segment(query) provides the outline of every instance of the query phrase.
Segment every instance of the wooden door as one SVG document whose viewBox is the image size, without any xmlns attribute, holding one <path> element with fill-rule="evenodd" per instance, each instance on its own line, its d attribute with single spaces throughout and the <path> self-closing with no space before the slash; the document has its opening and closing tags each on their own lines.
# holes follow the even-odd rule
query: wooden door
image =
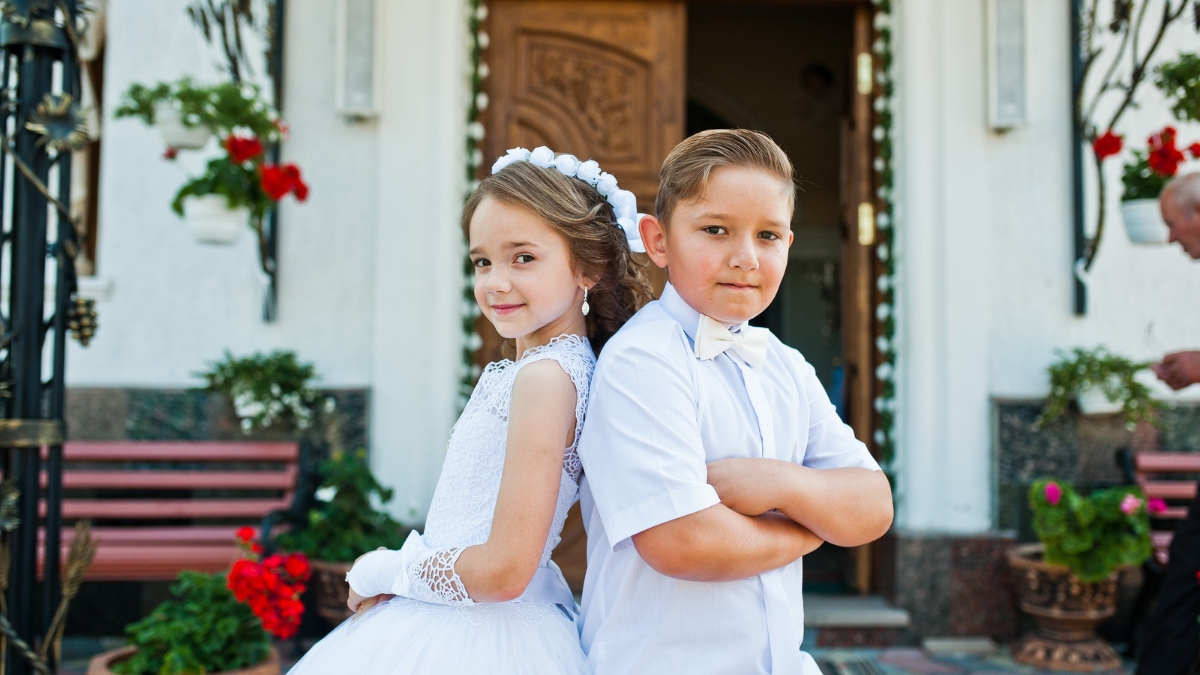
<svg viewBox="0 0 1200 675">
<path fill-rule="evenodd" d="M 872 310 L 875 264 L 873 253 L 875 241 L 875 196 L 871 169 L 873 116 L 871 104 L 874 71 L 870 47 L 872 27 L 872 12 L 869 6 L 860 6 L 855 13 L 851 72 L 855 74 L 848 115 L 843 124 L 843 214 L 841 304 L 847 422 L 854 430 L 856 437 L 873 448 L 875 382 L 874 377 L 874 342 L 876 327 Z M 872 548 L 868 545 L 855 548 L 854 586 L 861 593 L 870 593 L 873 585 Z"/>
<path fill-rule="evenodd" d="M 595 0 L 492 0 L 487 29 L 492 41 L 486 57 L 492 72 L 485 86 L 491 103 L 485 117 L 485 169 L 509 148 L 547 146 L 555 151 L 597 161 L 604 170 L 616 176 L 621 187 L 637 194 L 640 211 L 652 213 L 658 186 L 659 169 L 668 152 L 684 138 L 684 114 L 686 5 L 680 0 L 639 1 Z M 586 539 L 577 504 L 570 514 L 554 556 L 574 590 L 581 591 L 586 563 Z M 479 357 L 483 363 L 501 358 L 500 339 L 484 319 L 478 327 L 485 341 Z"/>
</svg>

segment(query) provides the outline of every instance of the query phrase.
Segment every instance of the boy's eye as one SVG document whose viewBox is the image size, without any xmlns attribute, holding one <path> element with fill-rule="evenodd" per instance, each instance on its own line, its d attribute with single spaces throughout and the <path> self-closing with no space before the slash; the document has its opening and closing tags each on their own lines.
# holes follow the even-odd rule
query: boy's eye
<svg viewBox="0 0 1200 675">
<path fill-rule="evenodd" d="M 759 234 L 759 237 L 765 239 L 773 241 L 778 240 L 782 240 L 779 234 L 774 232 L 768 231 L 764 231 Z"/>
<path fill-rule="evenodd" d="M 520 264 L 525 264 L 530 263 L 534 261 L 534 257 L 530 254 L 520 254 L 516 256 L 516 262 Z"/>
<path fill-rule="evenodd" d="M 703 231 L 711 235 L 720 235 L 725 233 L 725 228 L 718 226 L 710 226 L 703 228 Z"/>
<path fill-rule="evenodd" d="M 473 266 L 477 269 L 484 268 L 490 266 L 490 261 L 484 258 L 480 258 L 472 261 Z"/>
</svg>

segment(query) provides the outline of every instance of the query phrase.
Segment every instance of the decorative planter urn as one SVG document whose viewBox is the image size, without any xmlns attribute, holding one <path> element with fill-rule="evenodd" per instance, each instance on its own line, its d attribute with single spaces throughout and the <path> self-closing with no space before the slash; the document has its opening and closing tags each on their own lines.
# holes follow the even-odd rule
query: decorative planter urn
<svg viewBox="0 0 1200 675">
<path fill-rule="evenodd" d="M 136 646 L 127 646 L 99 654 L 92 658 L 85 675 L 113 675 L 112 666 L 119 662 L 132 656 L 136 651 Z M 273 647 L 267 659 L 263 662 L 254 666 L 234 671 L 226 671 L 217 675 L 281 675 L 281 668 L 279 654 Z"/>
<path fill-rule="evenodd" d="M 345 578 L 353 563 L 341 563 L 313 560 L 310 563 L 312 573 L 310 584 L 317 613 L 335 627 L 353 614 L 347 606 L 349 591 L 349 585 Z"/>
<path fill-rule="evenodd" d="M 154 119 L 154 125 L 158 130 L 163 141 L 167 147 L 181 149 L 199 149 L 204 147 L 213 134 L 207 126 L 188 127 L 183 124 L 179 111 L 170 105 L 161 105 L 155 108 Z"/>
<path fill-rule="evenodd" d="M 226 198 L 221 195 L 212 194 L 185 198 L 183 203 L 184 219 L 194 239 L 203 243 L 227 245 L 235 243 L 243 230 L 247 229 L 250 215 L 249 210 L 243 207 L 229 208 Z"/>
<path fill-rule="evenodd" d="M 1042 562 L 1043 544 L 1017 546 L 1009 551 L 1008 558 L 1021 610 L 1031 616 L 1037 625 L 1034 632 L 1021 638 L 1012 648 L 1012 655 L 1016 661 L 1044 669 L 1094 673 L 1121 669 L 1123 663 L 1111 646 L 1095 634 L 1095 627 L 1115 613 L 1118 574 L 1114 572 L 1108 579 L 1093 583 L 1083 583 L 1065 566 Z"/>
<path fill-rule="evenodd" d="M 1121 212 L 1130 242 L 1137 244 L 1168 244 L 1169 230 L 1162 217 L 1157 198 L 1153 199 L 1140 199 L 1121 202 Z"/>
</svg>

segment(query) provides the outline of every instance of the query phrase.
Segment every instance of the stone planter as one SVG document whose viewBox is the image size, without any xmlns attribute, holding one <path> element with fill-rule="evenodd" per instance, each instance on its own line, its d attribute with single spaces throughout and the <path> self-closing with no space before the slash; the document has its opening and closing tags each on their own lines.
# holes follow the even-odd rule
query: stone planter
<svg viewBox="0 0 1200 675">
<path fill-rule="evenodd" d="M 137 651 L 135 646 L 127 646 L 99 654 L 91 659 L 86 675 L 113 675 L 111 667 L 120 661 L 129 657 Z M 281 669 L 279 654 L 273 647 L 266 661 L 257 665 L 234 671 L 228 671 L 218 675 L 280 675 Z"/>
<path fill-rule="evenodd" d="M 1045 669 L 1093 673 L 1120 669 L 1123 663 L 1110 645 L 1095 634 L 1095 627 L 1116 613 L 1117 572 L 1102 582 L 1083 583 L 1065 566 L 1042 562 L 1043 547 L 1040 543 L 1015 547 L 1009 551 L 1008 556 L 1020 609 L 1033 618 L 1037 626 L 1034 632 L 1021 638 L 1012 648 L 1013 657 L 1016 661 Z"/>
<path fill-rule="evenodd" d="M 188 127 L 183 124 L 178 110 L 169 105 L 160 105 L 155 110 L 155 124 L 165 145 L 172 148 L 181 149 L 199 149 L 204 147 L 213 134 L 207 126 Z"/>
<path fill-rule="evenodd" d="M 242 231 L 249 228 L 250 211 L 243 207 L 229 208 L 226 198 L 221 195 L 212 194 L 185 198 L 183 203 L 184 219 L 194 239 L 199 242 L 212 244 L 229 245 L 237 241 Z"/>
<path fill-rule="evenodd" d="M 1082 415 L 1103 415 L 1119 413 L 1123 410 L 1123 403 L 1109 401 L 1103 389 L 1095 385 L 1089 385 L 1078 393 L 1076 400 Z"/>
<path fill-rule="evenodd" d="M 353 563 L 341 563 L 313 560 L 309 562 L 312 570 L 310 586 L 317 613 L 334 627 L 350 617 L 352 613 L 347 606 L 349 591 L 349 585 L 345 578 Z"/>
<path fill-rule="evenodd" d="M 1162 218 L 1158 198 L 1131 200 L 1121 202 L 1121 213 L 1129 239 L 1133 244 L 1168 244 L 1169 230 Z"/>
</svg>

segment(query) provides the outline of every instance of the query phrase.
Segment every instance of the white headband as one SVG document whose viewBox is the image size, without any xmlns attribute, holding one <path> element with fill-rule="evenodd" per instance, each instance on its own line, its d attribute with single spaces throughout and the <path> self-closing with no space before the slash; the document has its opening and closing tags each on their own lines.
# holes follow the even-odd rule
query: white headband
<svg viewBox="0 0 1200 675">
<path fill-rule="evenodd" d="M 531 151 L 520 147 L 511 149 L 496 161 L 492 168 L 492 175 L 513 163 L 526 161 L 543 168 L 554 168 L 567 177 L 579 179 L 596 188 L 612 207 L 616 216 L 617 225 L 625 232 L 630 251 L 644 253 L 645 249 L 640 237 L 638 226 L 643 215 L 637 212 L 636 196 L 631 191 L 618 189 L 617 180 L 610 173 L 602 172 L 597 162 L 593 160 L 581 162 L 574 155 L 565 154 L 557 155 L 545 145 Z"/>
</svg>

